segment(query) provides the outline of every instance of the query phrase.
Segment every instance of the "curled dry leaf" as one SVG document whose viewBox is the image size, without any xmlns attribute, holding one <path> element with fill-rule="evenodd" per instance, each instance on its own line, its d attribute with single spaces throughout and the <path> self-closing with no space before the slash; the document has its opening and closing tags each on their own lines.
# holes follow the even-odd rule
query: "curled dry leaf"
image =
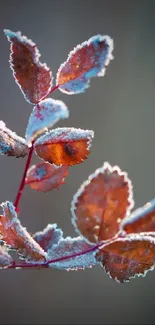
<svg viewBox="0 0 155 325">
<path fill-rule="evenodd" d="M 9 245 L 10 249 L 12 249 L 17 250 L 20 255 L 24 258 L 26 262 L 36 263 L 37 262 L 45 262 L 46 258 L 46 254 L 39 244 L 38 244 L 21 224 L 19 220 L 15 211 L 15 209 L 12 203 L 8 201 L 7 201 L 1 204 L 3 210 L 3 214 L 0 218 L 0 232 L 2 240 L 4 241 L 6 245 Z"/>
<path fill-rule="evenodd" d="M 89 150 L 91 145 L 91 141 L 94 135 L 94 132 L 90 130 L 84 130 L 72 128 L 57 128 L 47 133 L 41 137 L 35 142 L 34 146 L 35 150 L 39 157 L 50 163 L 53 163 L 58 166 L 63 165 L 68 166 L 80 163 L 87 157 L 90 152 Z"/>
<path fill-rule="evenodd" d="M 40 231 L 34 234 L 33 237 L 38 244 L 47 252 L 48 250 L 52 249 L 53 246 L 58 244 L 61 239 L 62 239 L 63 235 L 63 233 L 61 229 L 59 228 L 57 228 L 57 224 L 48 224 L 46 228 L 42 231 Z"/>
<path fill-rule="evenodd" d="M 87 41 L 86 41 L 74 48 L 74 50 L 70 52 L 67 61 L 62 64 L 61 65 L 58 71 L 56 84 L 59 85 L 59 89 L 63 92 L 69 94 L 75 94 L 80 93 L 85 91 L 85 89 L 89 87 L 90 78 L 98 76 L 103 76 L 108 65 L 111 59 L 113 59 L 112 53 L 113 49 L 113 40 L 108 36 L 97 35 L 92 37 Z"/>
<path fill-rule="evenodd" d="M 116 235 L 119 230 L 119 225 L 122 219 L 129 213 L 133 206 L 132 192 L 132 188 L 130 180 L 128 178 L 127 173 L 121 171 L 118 166 L 111 167 L 109 163 L 104 163 L 103 167 L 96 170 L 80 188 L 73 198 L 71 210 L 73 216 L 72 221 L 77 231 L 85 237 L 88 241 L 93 242 L 100 242 L 107 239 L 111 238 Z"/>
<path fill-rule="evenodd" d="M 25 184 L 30 185 L 31 188 L 40 191 L 45 192 L 50 191 L 57 188 L 61 185 L 64 184 L 65 179 L 68 174 L 68 167 L 66 166 L 60 166 L 52 165 L 48 163 L 44 162 L 41 162 L 41 163 L 31 166 L 27 173 Z"/>
<path fill-rule="evenodd" d="M 80 237 L 72 238 L 67 236 L 64 240 L 63 238 L 59 241 L 58 245 L 54 245 L 48 252 L 48 260 L 52 262 L 48 264 L 50 265 L 48 266 L 60 269 L 75 270 L 83 269 L 85 268 L 89 268 L 98 263 L 94 255 L 94 247 L 91 245 L 87 243 Z M 83 254 L 80 253 L 83 252 Z"/>
<path fill-rule="evenodd" d="M 13 261 L 12 258 L 8 252 L 6 248 L 7 247 L 1 246 L 0 247 L 0 268 L 6 268 L 10 265 L 11 265 Z"/>
<path fill-rule="evenodd" d="M 142 207 L 137 209 L 123 220 L 120 226 L 121 230 L 126 232 L 127 233 L 131 233 L 150 232 L 155 232 L 155 199 L 153 199 L 153 200 L 149 202 Z"/>
<path fill-rule="evenodd" d="M 9 30 L 3 30 L 8 39 L 11 44 L 10 47 L 10 66 L 13 71 L 13 75 L 25 98 L 29 102 L 35 104 L 48 95 L 52 85 L 52 76 L 50 70 L 45 63 L 43 64 L 39 61 L 40 55 L 35 43 L 34 43 L 25 36 L 21 36 L 21 32 L 13 32 Z"/>
<path fill-rule="evenodd" d="M 0 121 L 0 154 L 3 155 L 19 157 L 23 157 L 27 155 L 29 150 L 29 149 L 26 143 L 25 139 L 24 139 L 16 134 L 6 127 L 5 123 L 2 121 Z"/>
<path fill-rule="evenodd" d="M 96 255 L 97 261 L 101 262 L 105 270 L 110 276 L 113 279 L 119 282 L 124 282 L 128 281 L 136 276 L 145 276 L 148 270 L 154 270 L 155 264 L 155 239 L 151 236 L 142 233 L 140 234 L 130 234 L 123 238 L 117 238 L 99 248 L 99 250 Z"/>
<path fill-rule="evenodd" d="M 67 118 L 69 117 L 69 113 L 68 109 L 64 103 L 62 101 L 53 99 L 51 98 L 47 98 L 39 103 L 39 104 L 35 106 L 30 116 L 28 124 L 26 131 L 26 140 L 28 143 L 35 139 L 38 135 L 43 133 L 43 132 L 47 131 L 47 129 L 51 127 L 61 119 Z"/>
</svg>

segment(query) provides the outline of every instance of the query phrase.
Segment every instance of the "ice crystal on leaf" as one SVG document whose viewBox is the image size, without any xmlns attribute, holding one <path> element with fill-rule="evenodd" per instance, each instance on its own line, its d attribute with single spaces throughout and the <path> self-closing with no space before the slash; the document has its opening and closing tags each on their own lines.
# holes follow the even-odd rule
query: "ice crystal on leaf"
<svg viewBox="0 0 155 325">
<path fill-rule="evenodd" d="M 0 155 L 4 155 L 18 157 L 23 157 L 27 155 L 29 150 L 28 146 L 26 144 L 26 140 L 16 134 L 6 127 L 5 123 L 2 121 L 0 121 Z"/>
<path fill-rule="evenodd" d="M 26 131 L 26 140 L 28 143 L 35 139 L 38 135 L 45 132 L 61 119 L 68 118 L 69 116 L 69 112 L 66 106 L 62 101 L 49 98 L 42 101 L 37 105 L 34 108 L 30 116 L 28 124 Z"/>
<path fill-rule="evenodd" d="M 104 76 L 107 67 L 110 61 L 114 57 L 112 56 L 113 46 L 113 40 L 108 36 L 97 35 L 90 38 L 89 40 L 82 43 L 75 47 L 74 50 L 70 52 L 67 61 L 62 64 L 59 69 L 57 75 L 57 80 L 56 82 L 62 92 L 69 94 L 77 94 L 85 91 L 89 87 L 90 79 L 97 76 Z"/>
<path fill-rule="evenodd" d="M 53 246 L 58 244 L 61 239 L 62 239 L 63 235 L 63 233 L 61 229 L 57 227 L 57 224 L 48 224 L 46 228 L 42 231 L 40 231 L 34 234 L 33 237 L 38 244 L 47 252 L 48 250 L 52 249 Z"/>
<path fill-rule="evenodd" d="M 53 262 L 49 263 L 49 266 L 61 269 L 74 270 L 75 270 L 87 268 L 91 267 L 96 264 L 97 264 L 97 261 L 94 256 L 94 251 L 92 247 L 92 245 L 90 245 L 84 240 L 80 237 L 73 238 L 69 237 L 66 237 L 61 239 L 58 244 L 53 246 L 48 252 L 48 260 Z M 83 252 L 83 254 L 80 253 Z"/>
<path fill-rule="evenodd" d="M 50 70 L 45 63 L 43 65 L 39 60 L 40 54 L 37 48 L 35 43 L 34 43 L 25 36 L 21 35 L 21 32 L 13 32 L 9 30 L 5 29 L 4 32 L 8 39 L 10 43 L 10 66 L 13 71 L 13 75 L 17 84 L 20 88 L 23 93 L 26 100 L 31 103 L 35 104 L 42 100 L 45 96 L 47 96 L 51 88 L 52 84 L 52 76 Z"/>
<path fill-rule="evenodd" d="M 4 246 L 0 246 L 0 268 L 6 268 L 12 264 L 13 260 L 9 253 L 8 252 L 6 247 Z"/>
</svg>

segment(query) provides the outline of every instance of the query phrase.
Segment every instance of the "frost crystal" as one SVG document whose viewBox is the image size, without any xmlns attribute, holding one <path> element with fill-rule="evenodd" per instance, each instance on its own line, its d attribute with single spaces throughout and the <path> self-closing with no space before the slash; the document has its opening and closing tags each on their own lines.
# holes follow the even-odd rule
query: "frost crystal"
<svg viewBox="0 0 155 325">
<path fill-rule="evenodd" d="M 26 132 L 26 139 L 28 143 L 30 142 L 40 134 L 47 130 L 47 129 L 51 127 L 61 119 L 68 118 L 69 116 L 69 112 L 67 107 L 62 101 L 53 99 L 52 98 L 48 98 L 46 99 L 35 106 L 30 116 Z"/>
<path fill-rule="evenodd" d="M 1 155 L 5 155 L 19 157 L 23 157 L 27 155 L 29 150 L 28 146 L 26 144 L 26 140 L 16 134 L 6 127 L 5 123 L 2 121 L 0 121 L 0 153 Z"/>
<path fill-rule="evenodd" d="M 82 238 L 78 237 L 75 238 L 67 237 L 65 239 L 61 239 L 58 244 L 59 245 L 54 245 L 51 250 L 48 251 L 48 260 L 54 260 L 48 265 L 51 267 L 62 269 L 72 270 L 76 270 L 80 269 L 89 268 L 96 264 L 97 262 L 94 256 L 94 251 L 92 246 L 85 242 Z M 79 254 L 82 253 L 83 251 L 83 254 Z"/>
<path fill-rule="evenodd" d="M 71 142 L 86 139 L 90 139 L 94 137 L 94 132 L 91 130 L 85 130 L 73 128 L 74 127 L 70 128 L 65 127 L 63 128 L 57 128 L 52 130 L 39 138 L 35 143 L 36 147 L 38 145 L 51 143 L 66 142 Z"/>
<path fill-rule="evenodd" d="M 9 254 L 6 248 L 7 247 L 1 246 L 0 247 L 0 268 L 8 267 L 8 266 L 12 264 L 13 261 L 11 256 Z"/>
<path fill-rule="evenodd" d="M 46 251 L 51 250 L 53 246 L 58 244 L 61 239 L 63 235 L 63 233 L 61 229 L 59 228 L 57 228 L 57 224 L 48 224 L 46 228 L 42 231 L 40 231 L 34 234 L 33 237 L 38 244 Z"/>
</svg>

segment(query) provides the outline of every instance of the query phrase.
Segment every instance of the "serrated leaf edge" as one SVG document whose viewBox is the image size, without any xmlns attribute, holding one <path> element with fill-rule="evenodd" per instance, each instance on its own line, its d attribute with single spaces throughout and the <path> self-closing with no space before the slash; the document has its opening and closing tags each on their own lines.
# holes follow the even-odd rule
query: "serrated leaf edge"
<svg viewBox="0 0 155 325">
<path fill-rule="evenodd" d="M 78 228 L 76 224 L 77 217 L 76 216 L 75 209 L 76 211 L 76 204 L 78 203 L 78 199 L 80 195 L 84 192 L 86 188 L 94 178 L 95 178 L 100 174 L 104 174 L 104 171 L 107 169 L 111 172 L 117 171 L 120 176 L 124 176 L 125 181 L 128 183 L 129 191 L 129 195 L 128 199 L 129 205 L 127 210 L 127 214 L 134 206 L 133 193 L 133 186 L 131 181 L 128 177 L 128 173 L 121 170 L 117 165 L 112 167 L 109 163 L 110 162 L 104 162 L 103 166 L 95 170 L 95 172 L 89 175 L 88 179 L 82 183 L 82 184 L 78 190 L 74 195 L 71 204 L 71 212 L 72 216 L 71 221 L 77 234 L 79 234 L 86 242 L 90 244 L 95 244 L 91 242 L 85 237 L 84 237 Z"/>
</svg>

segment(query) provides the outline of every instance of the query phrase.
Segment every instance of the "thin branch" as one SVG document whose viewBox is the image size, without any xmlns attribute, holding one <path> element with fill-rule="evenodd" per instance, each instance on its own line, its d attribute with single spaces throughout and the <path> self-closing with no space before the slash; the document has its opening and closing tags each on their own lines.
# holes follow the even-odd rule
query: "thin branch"
<svg viewBox="0 0 155 325">
<path fill-rule="evenodd" d="M 14 204 L 16 211 L 18 211 L 18 208 L 21 197 L 25 186 L 25 183 L 27 172 L 29 168 L 31 162 L 33 151 L 34 150 L 33 143 L 32 144 L 32 145 L 29 151 L 29 152 L 26 163 L 22 179 L 18 190 Z"/>
<path fill-rule="evenodd" d="M 16 211 L 18 211 L 18 207 L 20 202 L 20 200 L 22 196 L 25 185 L 26 178 L 27 172 L 29 168 L 31 162 L 32 156 L 34 149 L 34 142 L 33 140 L 32 144 L 31 148 L 30 148 L 26 163 L 22 179 L 16 196 L 14 204 Z M 46 98 L 46 97 L 52 93 L 57 89 L 58 89 L 59 85 L 55 85 L 57 86 L 52 87 L 49 92 L 48 95 L 47 95 L 43 98 L 42 99 L 42 100 Z M 38 104 L 39 106 L 39 103 Z"/>
<path fill-rule="evenodd" d="M 9 269 L 20 268 L 48 268 L 50 264 L 60 262 L 62 262 L 68 259 L 75 258 L 79 256 L 85 255 L 92 252 L 96 250 L 101 246 L 104 244 L 102 243 L 100 243 L 87 250 L 76 253 L 70 255 L 64 256 L 62 256 L 58 258 L 49 260 L 41 264 L 39 263 L 32 263 L 34 264 L 26 263 L 19 263 L 19 264 L 14 262 L 8 267 Z"/>
<path fill-rule="evenodd" d="M 57 89 L 59 88 L 59 85 L 56 85 L 51 88 L 46 96 L 41 99 L 43 100 L 47 98 L 47 96 L 48 96 L 52 93 Z"/>
</svg>

